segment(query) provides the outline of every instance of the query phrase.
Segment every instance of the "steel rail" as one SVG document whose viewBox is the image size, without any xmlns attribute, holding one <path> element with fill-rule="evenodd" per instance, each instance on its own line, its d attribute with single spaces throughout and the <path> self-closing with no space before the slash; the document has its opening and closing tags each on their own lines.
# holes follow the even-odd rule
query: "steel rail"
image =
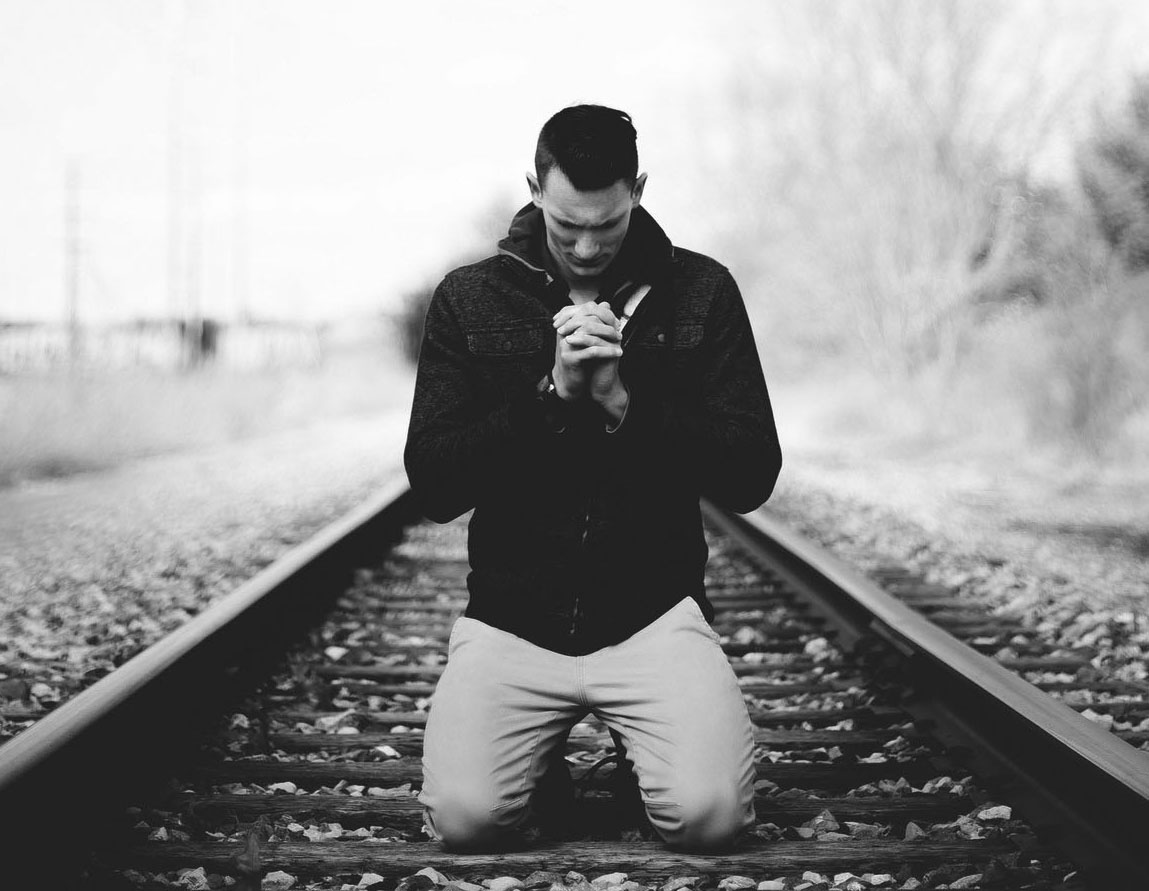
<svg viewBox="0 0 1149 891">
<path fill-rule="evenodd" d="M 377 561 L 385 546 L 416 514 L 406 479 L 400 474 L 371 498 L 280 557 L 185 624 L 75 696 L 0 747 L 0 837 L 6 850 L 26 855 L 19 859 L 6 857 L 2 874 L 8 879 L 23 862 L 43 870 L 39 852 L 50 850 L 51 863 L 66 859 L 70 848 L 48 828 L 107 808 L 112 801 L 126 798 L 124 791 L 155 778 L 175 748 L 187 748 L 197 739 L 197 722 L 238 684 L 239 676 L 278 654 L 274 647 L 306 630 L 310 618 L 344 590 L 355 567 Z"/>
<path fill-rule="evenodd" d="M 1056 841 L 1083 867 L 1092 885 L 1134 888 L 1149 872 L 1149 847 L 1144 842 L 1144 830 L 1149 824 L 1149 756 L 1044 693 L 1013 672 L 955 638 L 840 559 L 782 524 L 764 509 L 739 517 L 704 502 L 704 512 L 713 523 L 738 539 L 769 568 L 804 594 L 839 632 L 846 647 L 872 634 L 881 637 L 910 661 L 910 669 L 925 688 L 940 690 L 939 698 L 921 704 L 921 718 L 936 721 L 941 735 L 969 749 L 970 765 L 1002 782 L 1019 811 L 1035 826 L 1059 827 Z M 913 702 L 905 708 L 915 715 Z"/>
<path fill-rule="evenodd" d="M 344 589 L 356 567 L 378 561 L 384 547 L 417 514 L 405 480 L 398 479 L 367 502 L 292 550 L 182 627 L 49 714 L 0 749 L 0 835 L 7 850 L 21 852 L 20 859 L 6 858 L 4 876 L 43 876 L 44 865 L 81 855 L 84 845 L 71 846 L 48 828 L 60 820 L 104 813 L 113 801 L 126 801 L 141 783 L 170 769 L 174 751 L 195 748 L 203 721 L 218 713 L 219 702 L 265 668 L 277 645 L 298 635 Z M 1072 830 L 1057 841 L 1098 879 L 1132 888 L 1149 867 L 1149 849 L 1139 838 L 1149 819 L 1149 757 L 1037 690 L 1015 674 L 957 640 L 856 571 L 761 511 L 740 518 L 704 503 L 704 513 L 716 525 L 744 543 L 773 572 L 801 592 L 837 629 L 845 647 L 876 634 L 902 653 L 923 685 L 940 690 L 940 696 L 920 708 L 971 753 L 971 766 L 1007 783 L 1011 802 L 1036 826 L 1053 821 Z"/>
</svg>

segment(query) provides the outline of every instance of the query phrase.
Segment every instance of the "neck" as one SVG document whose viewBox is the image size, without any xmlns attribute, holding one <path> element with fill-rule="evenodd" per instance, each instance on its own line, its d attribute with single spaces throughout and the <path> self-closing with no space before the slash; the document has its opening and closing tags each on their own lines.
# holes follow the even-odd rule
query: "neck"
<svg viewBox="0 0 1149 891">
<path fill-rule="evenodd" d="M 597 281 L 593 284 L 589 284 L 582 282 L 575 284 L 568 283 L 569 287 L 569 295 L 572 302 L 577 305 L 599 299 L 599 289 Z"/>
</svg>

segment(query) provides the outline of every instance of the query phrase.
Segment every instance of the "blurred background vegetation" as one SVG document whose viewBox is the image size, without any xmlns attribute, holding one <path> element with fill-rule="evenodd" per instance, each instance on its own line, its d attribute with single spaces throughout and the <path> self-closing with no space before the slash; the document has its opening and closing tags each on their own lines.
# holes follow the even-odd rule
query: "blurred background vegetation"
<svg viewBox="0 0 1149 891">
<path fill-rule="evenodd" d="M 1016 18 L 1007 4 L 953 0 L 929 3 L 801 4 L 784 23 L 797 43 L 809 49 L 807 76 L 789 89 L 746 89 L 743 104 L 748 133 L 738 168 L 754 171 L 764 201 L 749 227 L 731 238 L 734 256 L 747 257 L 758 307 L 782 305 L 762 313 L 761 336 L 783 373 L 835 375 L 844 383 L 831 425 L 880 426 L 884 420 L 902 443 L 990 442 L 997 448 L 1046 449 L 1108 459 L 1145 455 L 1148 307 L 1143 255 L 1149 199 L 1149 81 L 1135 77 L 1114 91 L 1096 76 L 1113 34 L 1100 27 L 1070 53 L 1055 15 Z"/>
<path fill-rule="evenodd" d="M 426 96 L 427 116 L 412 125 L 379 129 L 380 145 L 400 145 L 405 161 L 389 166 L 389 185 L 369 194 L 356 185 L 346 202 L 387 208 L 400 235 L 364 243 L 361 267 L 340 264 L 371 296 L 346 313 L 332 293 L 303 293 L 308 336 L 319 346 L 304 362 L 177 361 L 169 368 L 75 373 L 64 368 L 0 372 L 0 482 L 97 466 L 139 454 L 269 432 L 343 413 L 384 412 L 407 398 L 427 298 L 446 269 L 488 254 L 527 193 L 522 179 L 540 122 L 561 104 L 592 100 L 627 108 L 638 124 L 640 159 L 652 175 L 645 202 L 677 243 L 713 254 L 732 268 L 747 300 L 774 397 L 784 446 L 858 462 L 870 455 L 918 457 L 979 454 L 1010 467 L 1031 460 L 1109 468 L 1149 466 L 1149 18 L 1119 2 L 931 0 L 683 3 L 655 21 L 642 3 L 614 12 L 615 36 L 643 33 L 641 66 L 589 37 L 603 30 L 573 8 L 555 7 L 542 41 L 499 27 L 519 14 L 512 3 L 477 12 L 491 35 L 450 45 L 452 105 L 431 101 L 434 72 L 420 67 L 406 96 Z M 307 139 L 327 138 L 318 154 L 357 143 L 349 129 L 309 127 Z M 260 315 L 254 298 L 245 317 L 220 318 L 221 344 Z M 339 204 L 342 185 L 311 185 L 314 210 Z M 280 12 L 261 7 L 258 31 L 284 41 Z M 284 277 L 311 258 L 282 247 L 273 264 Z M 324 217 L 324 237 L 364 238 L 362 216 L 339 231 Z M 581 49 L 596 54 L 579 73 L 551 63 Z M 261 230 L 259 207 L 253 202 L 244 237 L 256 242 Z M 426 31 L 447 40 L 452 23 L 445 12 Z M 285 219 L 290 202 L 281 196 L 262 226 Z M 372 105 L 370 90 L 361 84 L 349 109 Z M 493 137 L 497 133 L 519 146 L 513 157 Z M 338 162 L 328 158 L 323 174 L 329 184 Z M 350 59 L 352 49 L 332 38 L 331 46 Z"/>
</svg>

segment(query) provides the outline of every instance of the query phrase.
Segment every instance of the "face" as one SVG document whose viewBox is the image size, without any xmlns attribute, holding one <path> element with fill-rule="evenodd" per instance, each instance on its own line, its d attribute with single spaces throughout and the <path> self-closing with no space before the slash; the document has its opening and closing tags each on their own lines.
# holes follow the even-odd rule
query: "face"
<svg viewBox="0 0 1149 891">
<path fill-rule="evenodd" d="M 603 274 L 620 250 L 629 226 L 632 211 L 639 205 L 647 174 L 639 176 L 632 190 L 623 179 L 604 189 L 579 192 L 560 169 L 554 166 L 546 175 L 541 185 L 534 175 L 528 174 L 533 203 L 542 210 L 546 227 L 548 248 L 569 285 L 589 284 Z"/>
</svg>

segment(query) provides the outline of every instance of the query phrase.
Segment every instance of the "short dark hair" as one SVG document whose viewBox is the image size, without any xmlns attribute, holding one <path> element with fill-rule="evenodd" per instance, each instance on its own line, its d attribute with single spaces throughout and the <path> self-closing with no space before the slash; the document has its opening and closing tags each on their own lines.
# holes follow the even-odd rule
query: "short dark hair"
<svg viewBox="0 0 1149 891">
<path fill-rule="evenodd" d="M 563 109 L 551 117 L 540 130 L 535 156 L 536 175 L 542 188 L 546 175 L 557 165 L 578 191 L 591 191 L 606 188 L 623 179 L 632 189 L 637 180 L 638 166 L 636 142 L 637 134 L 629 115 L 619 110 L 597 105 L 577 105 Z"/>
</svg>

